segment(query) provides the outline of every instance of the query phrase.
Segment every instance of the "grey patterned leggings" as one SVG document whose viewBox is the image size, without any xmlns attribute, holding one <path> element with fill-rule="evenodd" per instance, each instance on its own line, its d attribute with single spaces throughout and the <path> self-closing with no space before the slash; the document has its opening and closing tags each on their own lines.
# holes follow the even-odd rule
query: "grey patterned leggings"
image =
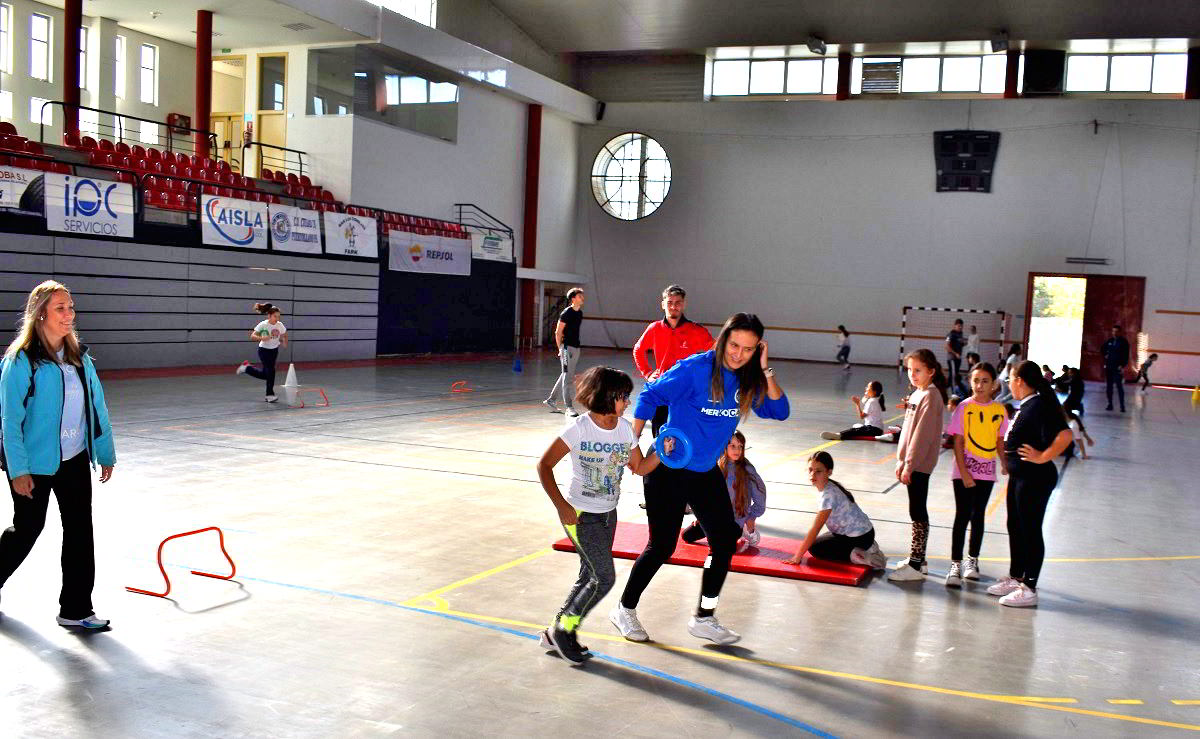
<svg viewBox="0 0 1200 739">
<path fill-rule="evenodd" d="M 611 589 L 615 582 L 615 572 L 612 554 L 612 548 L 617 522 L 616 509 L 605 513 L 579 512 L 577 525 L 564 528 L 575 545 L 581 560 L 579 574 L 560 612 L 567 622 L 569 631 L 574 631 L 578 624 Z"/>
</svg>

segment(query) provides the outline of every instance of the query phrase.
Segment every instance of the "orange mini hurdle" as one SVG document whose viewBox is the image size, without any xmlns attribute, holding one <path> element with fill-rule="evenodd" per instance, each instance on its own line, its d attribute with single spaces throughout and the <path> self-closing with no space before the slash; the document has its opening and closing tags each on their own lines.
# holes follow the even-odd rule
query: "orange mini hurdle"
<svg viewBox="0 0 1200 739">
<path fill-rule="evenodd" d="M 299 404 L 291 404 L 290 407 L 295 408 L 302 408 L 306 407 L 303 399 L 301 396 L 305 393 L 318 393 L 322 399 L 323 403 L 314 403 L 314 407 L 329 407 L 330 403 L 326 394 L 322 387 L 296 387 L 294 399 Z"/>
<path fill-rule="evenodd" d="M 224 580 L 231 580 L 236 573 L 236 565 L 225 549 L 223 533 L 219 527 L 207 527 L 201 529 L 177 534 L 169 536 L 162 541 L 158 547 L 157 560 L 158 566 L 166 584 L 166 590 L 160 593 L 128 586 L 125 589 L 130 592 L 165 598 L 171 591 L 171 583 L 163 564 L 163 550 L 166 543 L 172 540 L 209 531 L 217 531 L 219 538 L 219 545 L 223 554 L 231 566 L 231 572 L 228 576 L 193 570 L 190 574 Z"/>
<path fill-rule="evenodd" d="M 469 387 L 467 380 L 460 380 L 452 383 L 450 391 L 452 393 L 463 393 L 474 392 L 473 388 Z"/>
</svg>

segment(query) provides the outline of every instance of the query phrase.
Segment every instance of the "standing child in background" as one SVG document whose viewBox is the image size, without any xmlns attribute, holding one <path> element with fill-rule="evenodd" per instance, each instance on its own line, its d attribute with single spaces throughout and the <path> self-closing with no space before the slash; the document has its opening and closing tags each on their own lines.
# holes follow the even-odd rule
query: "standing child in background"
<svg viewBox="0 0 1200 739">
<path fill-rule="evenodd" d="M 831 561 L 848 561 L 880 570 L 886 569 L 886 558 L 877 545 L 872 523 L 845 488 L 830 478 L 834 465 L 831 455 L 824 450 L 811 455 L 808 464 L 810 481 L 821 495 L 820 507 L 807 535 L 795 554 L 783 562 L 798 565 L 806 552 L 813 557 Z M 822 528 L 828 526 L 829 533 L 818 536 Z"/>
<path fill-rule="evenodd" d="M 948 413 L 953 414 L 960 404 L 962 399 L 958 394 L 951 394 L 947 400 L 945 408 Z M 941 446 L 945 449 L 954 449 L 954 435 L 948 429 L 943 431 L 941 438 Z"/>
<path fill-rule="evenodd" d="M 1053 383 L 1055 379 L 1054 371 L 1046 364 L 1041 365 L 1042 372 L 1044 377 L 1048 383 Z"/>
<path fill-rule="evenodd" d="M 280 308 L 269 303 L 254 303 L 253 310 L 268 317 L 264 320 L 259 322 L 249 334 L 249 338 L 259 342 L 258 353 L 262 368 L 255 367 L 245 360 L 236 370 L 236 374 L 246 374 L 266 382 L 265 402 L 272 403 L 278 401 L 274 389 L 276 372 L 275 368 L 280 346 L 288 347 L 287 329 L 280 320 Z"/>
<path fill-rule="evenodd" d="M 952 545 L 950 569 L 945 581 L 946 587 L 961 587 L 962 579 L 979 580 L 979 558 L 985 527 L 985 515 L 988 501 L 995 483 L 997 462 L 1003 472 L 1008 474 L 1004 455 L 998 452 L 1002 447 L 1004 435 L 1008 428 L 1008 417 L 1003 405 L 992 400 L 996 371 L 990 363 L 980 363 L 974 367 L 969 378 L 973 393 L 955 409 L 947 432 L 953 435 L 955 462 L 951 475 L 956 507 L 956 513 L 952 529 Z M 963 549 L 968 523 L 971 533 L 967 559 L 963 562 Z"/>
<path fill-rule="evenodd" d="M 871 440 L 886 433 L 882 418 L 882 409 L 885 403 L 882 383 L 878 381 L 872 381 L 865 386 L 863 398 L 856 395 L 850 397 L 861 423 L 856 423 L 851 427 L 840 432 L 825 432 L 821 434 L 822 438 L 829 440 Z"/>
<path fill-rule="evenodd" d="M 1088 445 L 1094 445 L 1094 441 L 1087 433 L 1080 416 L 1071 410 L 1064 408 L 1069 427 L 1073 436 L 1073 441 L 1072 446 L 1067 449 L 1064 456 L 1073 456 L 1073 447 L 1077 447 L 1080 452 L 1082 459 L 1089 459 L 1086 447 Z"/>
<path fill-rule="evenodd" d="M 722 456 L 718 461 L 718 466 L 725 476 L 727 486 L 734 509 L 735 519 L 743 532 L 737 543 L 737 552 L 743 552 L 751 546 L 757 546 L 762 538 L 756 527 L 756 519 L 766 511 L 765 484 L 754 467 L 745 456 L 745 438 L 741 431 L 735 431 Z M 689 543 L 695 543 L 706 536 L 699 522 L 695 521 L 682 532 L 682 539 Z"/>
<path fill-rule="evenodd" d="M 655 453 L 643 458 L 630 422 L 622 417 L 634 385 L 626 373 L 610 367 L 593 367 L 579 378 L 576 396 L 588 411 L 570 422 L 545 452 L 537 465 L 539 478 L 581 560 L 579 575 L 564 604 L 550 626 L 541 633 L 541 646 L 553 650 L 573 665 L 581 664 L 592 655 L 578 643 L 575 633 L 582 620 L 613 586 L 615 575 L 611 550 L 617 522 L 616 508 L 620 493 L 620 482 L 625 466 L 643 476 L 656 467 L 660 461 Z M 564 497 L 553 476 L 553 467 L 568 453 L 571 457 L 572 474 L 570 486 Z"/>
<path fill-rule="evenodd" d="M 1147 390 L 1151 383 L 1148 373 L 1149 369 L 1158 358 L 1157 353 L 1151 353 L 1140 367 L 1134 381 L 1135 386 L 1139 380 L 1143 383 L 1141 389 L 1142 393 Z"/>
<path fill-rule="evenodd" d="M 980 354 L 980 338 L 976 325 L 970 325 L 968 333 L 966 337 L 966 351 L 968 354 L 973 353 L 977 356 L 976 362 Z"/>
<path fill-rule="evenodd" d="M 844 325 L 838 325 L 837 349 L 838 348 L 836 359 L 843 364 L 843 369 L 848 371 L 851 367 L 848 359 L 851 349 L 851 345 L 850 334 Z"/>
<path fill-rule="evenodd" d="M 937 463 L 943 426 L 946 380 L 940 364 L 931 350 L 923 348 L 910 353 L 904 358 L 910 382 L 915 389 L 909 396 L 897 453 L 896 477 L 907 486 L 912 534 L 910 556 L 900 562 L 887 578 L 893 581 L 912 581 L 923 580 L 927 571 L 925 556 L 929 529 L 927 502 L 930 476 Z"/>
</svg>

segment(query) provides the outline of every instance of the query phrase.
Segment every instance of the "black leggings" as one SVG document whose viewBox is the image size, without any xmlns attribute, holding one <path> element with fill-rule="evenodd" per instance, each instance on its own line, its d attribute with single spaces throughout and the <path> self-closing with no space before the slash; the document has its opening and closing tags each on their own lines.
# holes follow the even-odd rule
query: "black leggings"
<svg viewBox="0 0 1200 739">
<path fill-rule="evenodd" d="M 1008 511 L 1007 529 L 1009 534 L 1011 562 L 1009 576 L 1022 581 L 1031 588 L 1036 588 L 1045 553 L 1042 525 L 1048 503 L 1059 476 L 1054 463 L 1038 464 L 1023 463 L 1010 471 L 1006 499 Z"/>
<path fill-rule="evenodd" d="M 723 474 L 717 466 L 705 472 L 669 468 L 661 465 L 657 470 L 653 492 L 646 497 L 649 537 L 648 544 L 632 566 L 620 603 L 627 608 L 636 608 L 643 592 L 659 569 L 676 550 L 686 506 L 690 505 L 708 540 L 710 553 L 703 570 L 700 601 L 696 612 L 698 616 L 711 615 L 726 578 L 741 530 L 736 521 Z"/>
<path fill-rule="evenodd" d="M 278 348 L 270 349 L 259 347 L 258 352 L 262 366 L 262 370 L 252 365 L 246 367 L 246 374 L 266 382 L 266 395 L 274 395 L 274 383 L 276 375 L 276 370 L 275 366 L 279 350 Z"/>
<path fill-rule="evenodd" d="M 929 473 L 914 472 L 911 475 L 911 481 L 907 486 L 909 505 L 910 520 L 915 523 L 929 523 L 929 518 L 927 508 L 927 501 L 930 477 Z"/>
<path fill-rule="evenodd" d="M 842 440 L 867 439 L 873 440 L 875 437 L 884 434 L 884 430 L 876 426 L 870 425 L 860 424 L 841 431 L 840 434 Z"/>
<path fill-rule="evenodd" d="M 979 557 L 984 532 L 986 509 L 995 481 L 985 480 L 975 480 L 975 485 L 968 489 L 960 478 L 952 481 L 956 505 L 956 512 L 952 530 L 952 545 L 951 560 L 961 562 L 968 523 L 971 529 L 969 552 L 971 557 Z"/>
<path fill-rule="evenodd" d="M 855 549 L 869 549 L 876 539 L 873 528 L 863 535 L 852 537 L 830 532 L 823 533 L 814 542 L 809 550 L 811 556 L 825 560 L 846 562 L 850 561 L 850 554 Z"/>
<path fill-rule="evenodd" d="M 13 525 L 0 533 L 0 588 L 27 557 L 44 527 L 51 491 L 57 499 L 63 530 L 61 562 L 63 577 L 60 598 L 60 617 L 78 621 L 94 614 L 91 597 L 95 579 L 95 565 L 91 502 L 91 480 L 87 453 L 83 452 L 69 460 L 63 461 L 54 475 L 33 475 L 32 497 L 18 496 L 9 480 L 14 509 Z"/>
</svg>

